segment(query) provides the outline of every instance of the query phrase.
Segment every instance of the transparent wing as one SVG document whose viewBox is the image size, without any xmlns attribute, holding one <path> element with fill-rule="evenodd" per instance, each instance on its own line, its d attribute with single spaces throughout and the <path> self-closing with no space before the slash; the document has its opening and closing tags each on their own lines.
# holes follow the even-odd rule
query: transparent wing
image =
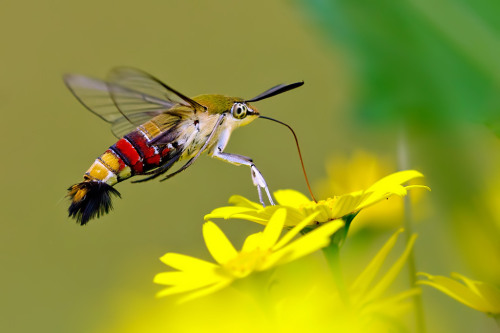
<svg viewBox="0 0 500 333">
<path fill-rule="evenodd" d="M 122 67 L 114 69 L 110 74 L 107 81 L 100 80 L 77 74 L 68 74 L 64 76 L 64 82 L 79 101 L 88 109 L 102 119 L 112 124 L 112 133 L 119 138 L 155 116 L 167 111 L 177 104 L 185 105 L 195 111 L 203 107 L 189 98 L 169 87 L 157 79 L 146 73 L 136 69 Z"/>
<path fill-rule="evenodd" d="M 155 107 L 164 105 L 165 102 L 173 105 L 178 104 L 186 106 L 191 108 L 195 111 L 200 108 L 205 108 L 188 97 L 168 86 L 153 76 L 147 73 L 137 69 L 125 67 L 119 67 L 112 70 L 109 74 L 107 80 L 109 83 L 109 89 L 111 97 L 117 107 L 126 115 L 136 112 L 142 108 L 148 107 L 155 111 Z M 130 95 L 131 92 L 139 94 L 143 102 L 150 104 L 149 106 L 137 104 L 137 99 Z M 124 90 L 130 92 L 127 94 L 123 93 Z"/>
<path fill-rule="evenodd" d="M 127 117 L 127 118 L 123 117 L 119 118 L 112 123 L 111 130 L 114 136 L 118 138 L 121 138 L 132 131 L 137 127 L 145 123 L 155 116 L 156 114 L 152 115 L 146 112 L 147 113 L 136 113 Z"/>
</svg>

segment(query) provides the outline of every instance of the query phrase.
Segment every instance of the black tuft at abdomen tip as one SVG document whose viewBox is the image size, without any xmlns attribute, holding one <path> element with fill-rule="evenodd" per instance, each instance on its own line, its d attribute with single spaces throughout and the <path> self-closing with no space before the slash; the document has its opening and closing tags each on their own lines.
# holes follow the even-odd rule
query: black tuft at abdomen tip
<svg viewBox="0 0 500 333">
<path fill-rule="evenodd" d="M 84 181 L 70 187 L 68 195 L 71 199 L 71 204 L 68 210 L 69 215 L 68 216 L 76 219 L 81 225 L 85 225 L 90 219 L 97 218 L 109 212 L 112 208 L 112 195 L 119 197 L 121 197 L 120 193 L 110 185 L 100 181 Z"/>
</svg>

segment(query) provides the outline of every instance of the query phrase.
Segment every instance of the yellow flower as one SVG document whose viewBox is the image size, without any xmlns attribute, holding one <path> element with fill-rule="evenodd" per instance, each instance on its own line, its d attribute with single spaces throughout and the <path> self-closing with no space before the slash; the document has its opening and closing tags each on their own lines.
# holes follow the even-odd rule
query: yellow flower
<svg viewBox="0 0 500 333">
<path fill-rule="evenodd" d="M 414 179 L 424 176 L 417 171 L 413 170 L 397 172 L 383 178 L 367 189 L 354 192 L 315 202 L 310 200 L 300 192 L 293 190 L 281 190 L 273 193 L 279 205 L 264 207 L 241 196 L 237 195 L 232 196 L 229 201 L 233 206 L 222 207 L 214 210 L 205 216 L 205 220 L 216 218 L 222 218 L 227 219 L 232 218 L 245 219 L 265 225 L 276 210 L 283 208 L 287 209 L 288 215 L 285 226 L 292 226 L 296 225 L 315 212 L 318 216 L 308 224 L 311 225 L 323 223 L 344 217 L 351 214 L 355 214 L 361 210 L 377 203 L 394 195 L 402 197 L 407 194 L 407 190 L 417 188 L 430 189 L 422 185 L 414 185 L 406 186 L 400 185 Z"/>
<path fill-rule="evenodd" d="M 287 218 L 287 210 L 279 209 L 271 217 L 264 231 L 253 234 L 247 237 L 240 252 L 238 252 L 220 229 L 210 221 L 203 225 L 203 234 L 208 250 L 217 263 L 213 263 L 185 255 L 173 253 L 166 253 L 160 260 L 178 271 L 158 273 L 154 279 L 155 283 L 170 286 L 156 294 L 158 297 L 182 293 L 187 293 L 180 301 L 185 301 L 213 293 L 229 285 L 236 280 L 244 278 L 255 272 L 261 272 L 292 261 L 314 252 L 329 244 L 331 235 L 344 225 L 342 221 L 329 223 L 294 240 L 300 231 L 314 220 L 317 214 L 310 215 L 280 238 L 281 233 Z"/>
<path fill-rule="evenodd" d="M 458 301 L 476 310 L 489 314 L 498 316 L 500 313 L 500 290 L 488 283 L 480 281 L 475 281 L 457 273 L 452 273 L 451 275 L 454 279 L 442 276 L 435 276 L 425 273 L 420 273 L 418 274 L 424 276 L 429 280 L 422 280 L 418 281 L 418 284 L 429 285 L 439 290 Z M 464 283 L 459 282 L 455 280 L 460 280 Z"/>
<path fill-rule="evenodd" d="M 232 288 L 226 288 L 217 293 L 179 305 L 173 297 L 158 303 L 146 296 L 148 293 L 138 293 L 125 289 L 117 293 L 113 303 L 114 315 L 107 319 L 98 331 L 102 333 L 172 332 L 179 333 L 197 332 L 210 333 L 236 332 L 241 333 L 257 332 L 261 333 L 298 332 L 347 332 L 351 333 L 372 332 L 411 332 L 413 321 L 411 314 L 411 296 L 418 292 L 418 289 L 397 289 L 393 279 L 404 264 L 407 250 L 396 253 L 395 247 L 405 238 L 398 232 L 399 237 L 396 243 L 394 235 L 376 255 L 372 254 L 370 260 L 363 261 L 364 270 L 352 271 L 352 261 L 343 261 L 342 266 L 355 275 L 352 279 L 346 279 L 352 304 L 346 305 L 340 298 L 322 256 L 309 256 L 279 267 L 273 274 L 273 283 L 261 291 L 267 293 L 267 307 L 263 308 L 253 297 Z M 253 276 L 240 280 L 243 284 Z"/>
</svg>

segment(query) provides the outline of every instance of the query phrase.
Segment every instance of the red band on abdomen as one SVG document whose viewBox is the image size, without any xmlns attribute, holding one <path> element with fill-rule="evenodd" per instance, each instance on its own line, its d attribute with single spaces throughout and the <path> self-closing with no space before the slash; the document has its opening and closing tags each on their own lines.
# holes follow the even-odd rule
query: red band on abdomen
<svg viewBox="0 0 500 333">
<path fill-rule="evenodd" d="M 132 143 L 137 150 L 140 155 L 145 159 L 152 156 L 156 154 L 155 148 L 149 146 L 146 138 L 143 134 L 138 131 L 136 131 L 129 133 L 126 137 L 126 139 Z"/>
<path fill-rule="evenodd" d="M 167 148 L 162 149 L 157 146 L 151 146 L 148 144 L 148 140 L 146 136 L 138 130 L 136 130 L 126 135 L 125 138 L 136 148 L 137 152 L 141 155 L 143 163 L 144 171 L 148 171 L 157 167 L 161 164 L 162 157 L 163 157 L 168 153 L 169 149 Z"/>
<path fill-rule="evenodd" d="M 161 156 L 158 154 L 156 154 L 150 157 L 146 158 L 145 162 L 149 165 L 151 165 L 158 166 L 161 160 Z"/>
<path fill-rule="evenodd" d="M 135 174 L 140 174 L 142 173 L 144 168 L 142 167 L 144 166 L 143 162 L 139 161 L 138 162 L 131 166 L 131 167 L 133 170 Z"/>
<path fill-rule="evenodd" d="M 124 138 L 121 138 L 115 145 L 116 149 L 118 149 L 127 160 L 131 167 L 132 166 L 139 162 L 141 159 L 140 155 L 138 153 L 134 147 L 129 141 Z"/>
</svg>

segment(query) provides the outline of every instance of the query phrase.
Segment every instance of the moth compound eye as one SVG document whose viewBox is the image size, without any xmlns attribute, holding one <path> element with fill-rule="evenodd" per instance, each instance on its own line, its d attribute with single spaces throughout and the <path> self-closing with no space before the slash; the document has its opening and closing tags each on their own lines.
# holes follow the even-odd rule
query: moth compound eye
<svg viewBox="0 0 500 333">
<path fill-rule="evenodd" d="M 242 119 L 246 117 L 248 109 L 246 105 L 242 103 L 235 103 L 232 108 L 231 112 L 234 118 L 238 119 Z"/>
</svg>

